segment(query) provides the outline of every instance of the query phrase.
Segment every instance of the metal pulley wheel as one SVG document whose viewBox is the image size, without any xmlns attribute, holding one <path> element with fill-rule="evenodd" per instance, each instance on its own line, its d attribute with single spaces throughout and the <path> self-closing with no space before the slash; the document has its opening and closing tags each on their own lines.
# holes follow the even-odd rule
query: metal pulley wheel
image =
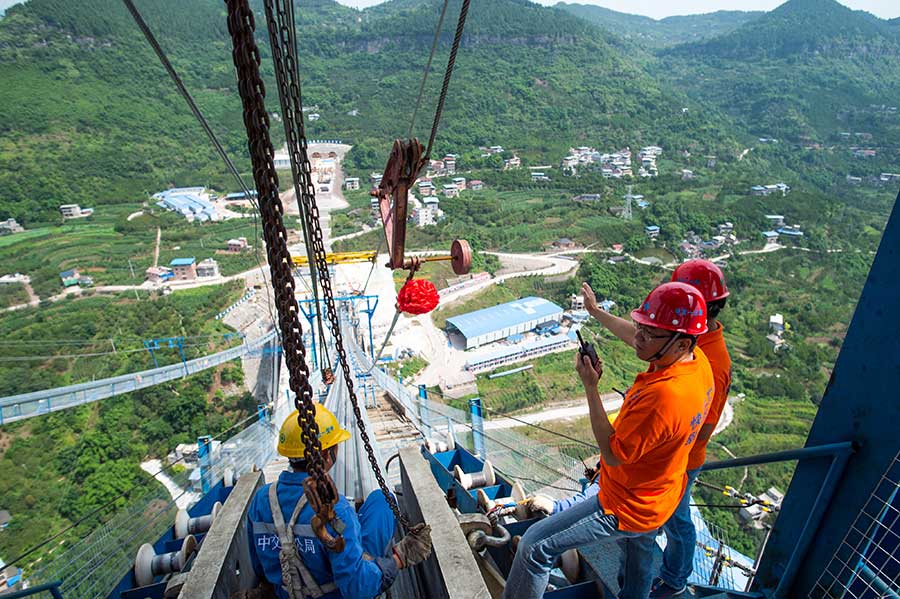
<svg viewBox="0 0 900 599">
<path fill-rule="evenodd" d="M 472 258 L 472 251 L 468 242 L 463 239 L 458 239 L 453 241 L 451 248 L 451 262 L 452 268 L 455 274 L 460 275 L 468 274 L 471 268 Z"/>
<path fill-rule="evenodd" d="M 142 545 L 137 554 L 134 566 L 134 575 L 137 586 L 142 587 L 152 584 L 156 577 L 170 574 L 174 572 L 180 572 L 197 548 L 197 542 L 193 535 L 189 535 L 184 539 L 181 550 L 167 553 L 156 554 L 152 545 L 148 543 Z"/>
</svg>

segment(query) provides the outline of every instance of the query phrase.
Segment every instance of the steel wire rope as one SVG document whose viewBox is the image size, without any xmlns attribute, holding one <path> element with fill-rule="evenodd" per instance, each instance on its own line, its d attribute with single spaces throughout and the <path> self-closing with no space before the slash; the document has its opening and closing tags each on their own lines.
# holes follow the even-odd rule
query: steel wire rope
<svg viewBox="0 0 900 599">
<path fill-rule="evenodd" d="M 308 203 L 307 215 L 312 227 L 315 256 L 335 345 L 349 397 L 356 419 L 357 429 L 365 447 L 368 459 L 381 491 L 395 516 L 404 529 L 411 529 L 410 524 L 385 483 L 360 412 L 359 404 L 354 389 L 332 291 L 314 186 L 308 179 L 301 200 Z M 285 12 L 280 10 L 276 21 L 273 0 L 265 0 L 264 5 L 272 46 L 272 51 L 277 73 L 283 54 L 290 54 L 293 48 L 284 38 Z M 321 467 L 321 450 L 312 430 L 308 431 L 301 414 L 299 418 L 302 430 L 308 433 L 308 460 L 319 469 L 312 478 L 318 484 L 324 484 L 329 506 L 336 498 L 337 493 L 333 481 Z M 239 35 L 245 37 L 239 41 L 256 57 L 257 51 L 252 36 L 252 19 L 243 15 L 250 10 L 245 0 L 228 0 L 230 9 L 233 2 L 241 12 L 240 31 L 236 27 L 232 34 L 237 48 Z M 296 124 L 297 144 L 292 150 L 298 150 L 303 172 L 308 176 L 311 171 L 307 149 L 307 141 L 301 118 Z M 244 54 L 239 57 L 236 52 L 235 61 L 239 69 L 239 81 L 243 82 L 242 76 L 258 78 L 258 66 Z M 294 81 L 288 89 L 283 79 L 279 84 L 279 95 L 292 94 L 302 116 L 299 81 Z M 248 132 L 268 140 L 268 122 L 248 123 Z M 257 93 L 253 101 L 259 104 L 263 103 L 262 93 Z M 271 181 L 277 189 L 277 177 L 273 176 Z M 245 113 L 249 102 L 245 99 Z"/>
<path fill-rule="evenodd" d="M 160 60 L 164 68 L 174 83 L 178 91 L 187 103 L 194 116 L 198 120 L 212 143 L 248 200 L 255 209 L 253 216 L 255 240 L 254 251 L 267 295 L 267 307 L 271 321 L 277 332 L 278 328 L 277 320 L 272 311 L 272 301 L 269 291 L 269 286 L 266 280 L 265 270 L 260 262 L 260 257 L 258 248 L 260 240 L 257 214 L 259 210 L 258 203 L 227 153 L 178 74 L 132 0 L 122 0 L 143 34 Z"/>
<path fill-rule="evenodd" d="M 423 156 L 425 160 L 430 159 L 432 148 L 440 122 L 459 47 L 461 40 L 469 7 L 470 0 L 463 0 L 453 42 L 447 64 L 437 106 L 435 112 L 427 148 Z M 398 321 L 401 313 L 398 307 L 390 327 L 380 348 L 376 358 L 373 362 L 373 367 L 380 357 L 389 340 Z M 445 5 L 440 17 L 440 22 L 436 32 L 432 47 L 432 54 L 429 58 L 428 65 L 424 73 L 421 88 L 424 87 L 433 54 L 437 45 L 446 7 L 446 0 Z M 414 123 L 410 123 L 410 132 Z M 416 270 L 412 270 L 410 276 L 414 274 Z M 418 100 L 416 110 L 418 110 Z"/>
<path fill-rule="evenodd" d="M 531 461 L 547 470 L 572 481 L 578 483 L 579 481 L 566 474 L 559 471 L 554 468 L 543 463 L 537 460 L 532 456 L 501 441 L 482 430 L 476 432 L 502 446 L 512 452 Z M 476 433 L 474 426 L 470 423 L 466 421 L 461 421 L 449 415 L 442 415 L 449 419 L 470 429 L 473 433 Z"/>
<path fill-rule="evenodd" d="M 99 513 L 120 499 L 128 496 L 135 490 L 142 487 L 144 483 L 136 483 L 118 495 L 112 498 L 100 506 L 91 511 L 57 533 L 33 546 L 8 563 L 7 566 L 15 565 L 39 549 L 85 521 L 89 518 Z M 238 426 L 250 420 L 259 417 L 257 412 L 243 420 L 223 430 L 210 438 L 213 440 L 218 439 L 223 435 Z M 182 456 L 162 468 L 150 477 L 155 479 L 161 474 L 169 470 L 179 463 L 185 460 L 187 456 Z"/>
<path fill-rule="evenodd" d="M 424 156 L 426 160 L 430 159 L 433 144 L 441 118 L 443 109 L 447 94 L 464 28 L 467 15 L 470 3 L 470 0 L 463 0 L 452 47 L 449 55 L 448 62 L 438 102 L 435 113 L 429 140 Z"/>
<path fill-rule="evenodd" d="M 333 480 L 326 472 L 315 416 L 315 408 L 309 370 L 295 295 L 295 284 L 283 216 L 284 210 L 278 191 L 279 180 L 274 163 L 274 152 L 269 131 L 270 123 L 265 105 L 265 87 L 260 72 L 260 52 L 255 40 L 255 17 L 248 0 L 226 0 L 228 28 L 232 43 L 232 59 L 236 70 L 237 86 L 241 101 L 248 146 L 254 168 L 253 172 L 260 200 L 259 204 L 279 320 L 282 326 L 282 343 L 299 424 L 310 476 L 305 483 L 305 492 L 317 512 L 313 520 L 323 526 L 335 519 L 334 506 L 338 499 L 338 493 Z M 321 534 L 320 538 L 332 550 L 342 549 L 342 538 Z M 282 50 L 276 44 L 272 49 L 274 55 Z M 269 0 L 266 5 L 267 13 L 271 13 L 272 7 Z M 330 287 L 325 280 L 324 292 L 330 292 Z M 318 239 L 317 258 L 322 241 Z"/>
<path fill-rule="evenodd" d="M 59 339 L 24 341 L 25 340 L 0 341 L 0 346 L 21 345 L 29 346 L 40 345 L 97 345 L 112 340 L 121 343 L 142 342 L 147 338 L 139 337 L 105 337 L 107 338 L 89 339 Z M 213 339 L 230 335 L 234 333 L 216 333 L 218 334 L 194 335 L 170 335 L 160 334 L 157 338 L 181 337 L 183 339 Z"/>
<path fill-rule="evenodd" d="M 570 436 L 541 426 L 535 423 L 531 423 L 508 414 L 505 414 L 492 408 L 482 405 L 482 408 L 492 413 L 501 414 L 503 418 L 508 418 L 514 421 L 519 422 L 530 427 L 552 434 L 589 448 L 600 451 L 598 446 Z"/>
<path fill-rule="evenodd" d="M 98 352 L 71 354 L 61 354 L 45 356 L 22 356 L 0 357 L 0 363 L 5 362 L 16 362 L 42 360 L 44 361 L 56 359 L 74 359 L 96 357 L 111 355 L 149 352 L 149 348 L 143 347 L 142 348 L 122 349 L 111 350 L 103 352 Z M 182 344 L 180 348 L 208 347 L 209 343 L 195 343 L 193 344 Z M 186 358 L 186 360 L 192 360 L 201 358 L 205 356 L 200 356 L 192 358 Z M 179 346 L 175 346 L 170 349 L 175 349 Z M 154 348 L 158 350 L 164 348 Z"/>
<path fill-rule="evenodd" d="M 408 130 L 407 137 L 411 139 L 413 130 L 416 122 L 418 112 L 422 102 L 424 89 L 429 75 L 433 59 L 439 40 L 444 20 L 447 10 L 449 4 L 449 0 L 444 0 L 443 6 L 441 11 L 427 62 L 423 74 L 419 89 L 415 106 Z"/>
<path fill-rule="evenodd" d="M 301 218 L 301 225 L 315 303 L 316 323 L 319 330 L 321 346 L 324 351 L 319 353 L 320 363 L 316 367 L 323 370 L 322 361 L 329 367 L 331 362 L 326 343 L 322 315 L 318 305 L 319 293 L 319 265 L 316 261 L 315 248 L 311 242 L 313 235 L 310 226 L 309 206 L 301 190 L 313 188 L 311 171 L 300 166 L 308 161 L 305 143 L 301 151 L 298 137 L 305 139 L 305 130 L 297 119 L 298 113 L 301 124 L 303 116 L 295 26 L 293 0 L 288 0 L 285 4 L 278 4 L 277 19 L 278 32 L 271 26 L 274 11 L 270 7 L 272 3 L 265 3 L 267 21 L 269 25 L 268 30 L 276 78 L 279 88 L 278 98 L 282 111 L 282 119 L 291 166 L 292 183 Z M 281 93 L 285 88 L 289 90 L 289 94 Z M 286 33 L 287 39 L 282 38 Z"/>
</svg>

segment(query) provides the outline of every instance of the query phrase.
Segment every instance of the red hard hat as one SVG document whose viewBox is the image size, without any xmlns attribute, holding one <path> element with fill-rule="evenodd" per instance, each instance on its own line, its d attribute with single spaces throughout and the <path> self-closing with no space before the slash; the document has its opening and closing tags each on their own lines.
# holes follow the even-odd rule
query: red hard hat
<svg viewBox="0 0 900 599">
<path fill-rule="evenodd" d="M 696 336 L 707 332 L 706 303 L 701 293 L 696 287 L 681 282 L 668 282 L 660 285 L 651 291 L 641 306 L 630 313 L 634 321 L 643 325 Z"/>
<path fill-rule="evenodd" d="M 681 264 L 675 269 L 671 281 L 676 282 L 686 283 L 695 287 L 700 290 L 706 302 L 713 302 L 727 297 L 729 293 L 722 270 L 712 262 L 701 259 L 692 259 Z"/>
</svg>

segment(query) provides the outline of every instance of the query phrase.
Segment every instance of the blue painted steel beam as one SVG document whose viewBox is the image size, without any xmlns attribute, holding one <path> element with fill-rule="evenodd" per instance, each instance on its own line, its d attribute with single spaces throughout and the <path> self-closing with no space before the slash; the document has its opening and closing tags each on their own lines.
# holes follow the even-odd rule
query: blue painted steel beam
<svg viewBox="0 0 900 599">
<path fill-rule="evenodd" d="M 835 464 L 822 459 L 801 459 L 788 489 L 766 550 L 760 562 L 755 588 L 774 590 L 777 597 L 807 597 L 839 549 L 840 544 L 900 449 L 900 437 L 895 430 L 900 419 L 900 401 L 896 401 L 900 376 L 900 278 L 896 273 L 900 257 L 900 199 L 899 195 L 885 230 L 832 374 L 807 440 L 808 447 L 851 441 L 859 442 L 859 451 L 848 457 L 846 470 L 839 477 L 834 474 Z M 823 514 L 814 529 L 810 528 L 810 516 L 820 506 Z M 833 496 L 823 502 L 823 487 L 834 482 Z M 815 542 L 803 547 L 815 535 Z"/>
<path fill-rule="evenodd" d="M 843 442 L 789 450 L 706 463 L 701 466 L 702 471 L 707 471 L 755 465 L 820 457 L 829 457 L 852 453 L 854 449 L 853 442 Z"/>
<path fill-rule="evenodd" d="M 48 583 L 9 593 L 3 595 L 5 599 L 18 599 L 31 596 L 48 591 L 53 599 L 63 599 L 59 589 L 61 585 L 61 581 L 55 581 L 57 582 Z"/>
</svg>

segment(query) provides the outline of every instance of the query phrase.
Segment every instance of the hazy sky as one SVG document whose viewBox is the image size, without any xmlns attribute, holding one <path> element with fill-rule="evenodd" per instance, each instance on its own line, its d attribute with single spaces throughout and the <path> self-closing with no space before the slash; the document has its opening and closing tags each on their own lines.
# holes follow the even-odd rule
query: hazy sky
<svg viewBox="0 0 900 599">
<path fill-rule="evenodd" d="M 662 18 L 667 16 L 704 13 L 719 10 L 770 10 L 781 4 L 786 0 L 563 0 L 572 3 L 594 4 L 622 12 L 645 15 L 655 18 Z M 882 18 L 891 18 L 900 17 L 900 0 L 840 0 L 842 4 L 854 9 L 865 10 Z M 382 0 L 336 0 L 342 4 L 359 8 L 381 3 Z M 550 5 L 556 4 L 558 0 L 537 0 L 539 4 Z"/>
<path fill-rule="evenodd" d="M 667 16 L 711 12 L 718 10 L 770 10 L 781 4 L 784 0 L 568 0 L 566 1 L 594 4 L 622 12 L 647 15 L 656 18 L 662 18 Z M 883 18 L 893 18 L 900 17 L 900 0 L 840 0 L 844 4 L 852 8 L 864 10 Z M 384 0 L 336 0 L 342 4 L 359 8 L 381 3 Z M 0 0 L 0 11 L 20 1 L 18 0 Z M 540 4 L 553 5 L 559 0 L 538 0 Z"/>
</svg>

